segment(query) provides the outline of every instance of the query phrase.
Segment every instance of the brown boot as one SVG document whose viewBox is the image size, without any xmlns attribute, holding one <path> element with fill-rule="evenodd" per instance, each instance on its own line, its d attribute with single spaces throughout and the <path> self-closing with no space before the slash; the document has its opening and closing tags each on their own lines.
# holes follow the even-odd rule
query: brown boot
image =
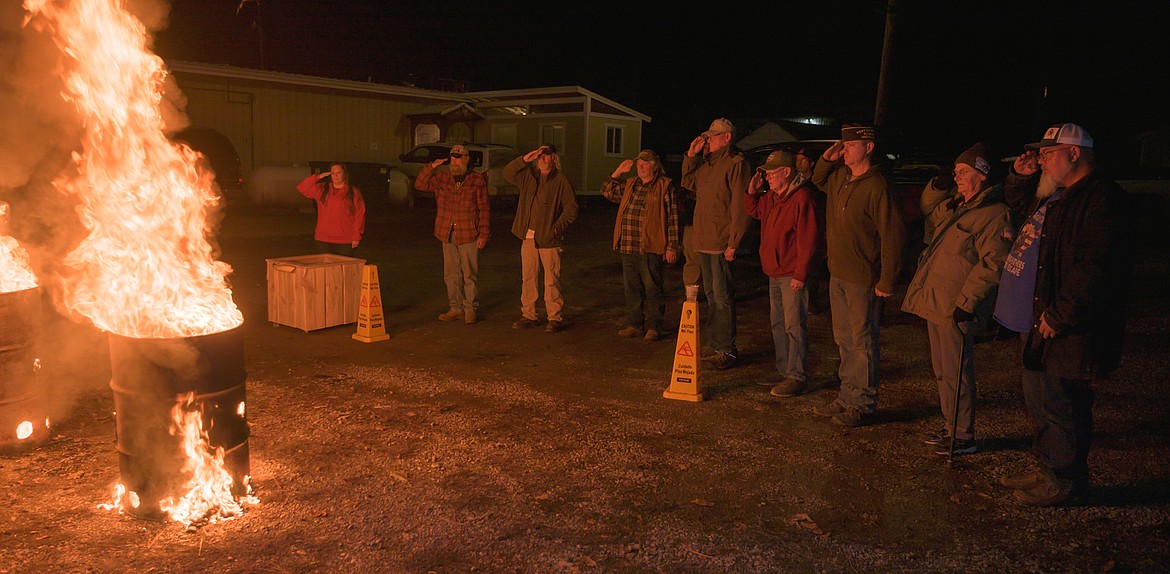
<svg viewBox="0 0 1170 574">
<path fill-rule="evenodd" d="M 446 312 L 439 315 L 438 319 L 445 322 L 454 321 L 464 318 L 464 313 L 462 309 L 451 308 Z"/>
<path fill-rule="evenodd" d="M 478 321 L 477 313 L 474 308 L 471 308 L 464 310 L 463 315 L 464 322 L 469 325 L 474 324 Z"/>
<path fill-rule="evenodd" d="M 791 377 L 787 377 L 782 381 L 771 389 L 770 394 L 779 397 L 791 397 L 796 396 L 805 392 L 807 385 L 806 381 L 796 379 Z"/>
</svg>

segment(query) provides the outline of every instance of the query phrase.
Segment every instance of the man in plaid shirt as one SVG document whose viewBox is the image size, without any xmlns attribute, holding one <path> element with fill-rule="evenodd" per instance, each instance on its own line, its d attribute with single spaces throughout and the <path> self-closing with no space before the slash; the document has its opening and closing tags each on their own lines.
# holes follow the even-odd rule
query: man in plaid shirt
<svg viewBox="0 0 1170 574">
<path fill-rule="evenodd" d="M 642 337 L 649 342 L 658 340 L 661 335 L 665 304 L 663 277 L 664 263 L 675 263 L 681 249 L 676 184 L 664 175 L 658 156 L 650 149 L 640 152 L 635 160 L 625 159 L 602 185 L 601 192 L 610 201 L 620 204 L 614 231 L 613 248 L 620 253 L 623 272 L 623 281 L 627 306 L 627 325 L 618 332 L 619 336 L 631 338 Z M 618 179 L 636 166 L 636 176 L 623 181 Z"/>
<path fill-rule="evenodd" d="M 469 156 L 464 145 L 452 146 L 449 158 L 440 158 L 423 167 L 415 181 L 415 189 L 435 193 L 437 209 L 434 234 L 442 243 L 444 263 L 444 280 L 446 284 L 450 310 L 438 315 L 440 321 L 453 321 L 462 318 L 467 325 L 476 323 L 478 259 L 478 252 L 485 247 L 490 237 L 490 208 L 485 174 L 469 170 Z M 449 161 L 449 169 L 439 170 L 439 166 Z"/>
</svg>

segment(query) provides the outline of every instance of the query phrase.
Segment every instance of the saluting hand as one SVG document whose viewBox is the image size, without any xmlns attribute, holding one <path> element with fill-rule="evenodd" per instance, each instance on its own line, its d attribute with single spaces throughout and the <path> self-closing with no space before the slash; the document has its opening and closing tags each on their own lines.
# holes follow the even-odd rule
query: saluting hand
<svg viewBox="0 0 1170 574">
<path fill-rule="evenodd" d="M 692 140 L 690 144 L 687 153 L 688 157 L 693 157 L 702 153 L 703 149 L 707 142 L 706 138 L 701 135 Z"/>
<path fill-rule="evenodd" d="M 542 152 L 542 148 L 538 148 L 531 151 L 526 154 L 523 158 L 526 163 L 530 163 L 540 156 Z"/>
<path fill-rule="evenodd" d="M 761 190 L 765 181 L 763 171 L 757 170 L 753 175 L 749 182 L 748 193 L 754 194 Z"/>
<path fill-rule="evenodd" d="M 1013 170 L 1018 174 L 1025 177 L 1034 175 L 1039 170 L 1038 155 L 1036 151 L 1032 150 L 1027 150 L 1016 158 L 1013 164 Z"/>
<path fill-rule="evenodd" d="M 628 159 L 622 161 L 619 165 L 611 175 L 612 179 L 616 179 L 622 175 L 629 172 L 633 168 L 634 164 L 634 160 Z"/>
<path fill-rule="evenodd" d="M 825 151 L 822 157 L 827 161 L 834 162 L 840 158 L 844 149 L 844 144 L 839 140 Z"/>
<path fill-rule="evenodd" d="M 449 160 L 448 156 L 431 161 L 429 165 L 432 169 L 438 167 Z"/>
</svg>

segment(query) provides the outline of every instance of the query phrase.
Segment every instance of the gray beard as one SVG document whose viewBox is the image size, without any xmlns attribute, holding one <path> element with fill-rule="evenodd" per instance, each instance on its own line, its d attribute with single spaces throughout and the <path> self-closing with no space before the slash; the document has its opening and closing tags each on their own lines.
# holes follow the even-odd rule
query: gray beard
<svg viewBox="0 0 1170 574">
<path fill-rule="evenodd" d="M 1037 188 L 1036 196 L 1040 199 L 1046 199 L 1052 196 L 1058 188 L 1057 184 L 1050 177 L 1047 172 L 1041 171 L 1040 178 Z"/>
<path fill-rule="evenodd" d="M 467 173 L 467 166 L 456 166 L 452 165 L 450 168 L 450 173 L 454 176 L 461 176 Z"/>
</svg>

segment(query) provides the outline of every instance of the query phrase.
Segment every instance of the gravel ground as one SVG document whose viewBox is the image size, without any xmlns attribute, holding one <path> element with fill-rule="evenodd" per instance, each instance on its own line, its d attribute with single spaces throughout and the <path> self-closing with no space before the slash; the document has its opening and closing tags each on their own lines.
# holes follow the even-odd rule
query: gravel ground
<svg viewBox="0 0 1170 574">
<path fill-rule="evenodd" d="M 180 525 L 143 521 L 98 509 L 119 477 L 103 334 L 51 315 L 45 332 L 45 380 L 57 401 L 53 439 L 34 451 L 0 458 L 0 572 L 216 571 L 221 572 L 1161 572 L 1170 557 L 1170 415 L 1165 397 L 1170 380 L 1170 308 L 1163 291 L 1170 273 L 1154 247 L 1140 251 L 1124 364 L 1111 379 L 1098 384 L 1092 492 L 1068 508 L 1023 509 L 994 480 L 1029 466 L 1030 431 L 1019 396 L 1015 340 L 988 341 L 977 346 L 980 451 L 949 467 L 922 444 L 919 435 L 940 425 L 924 326 L 889 303 L 883 325 L 881 420 L 875 426 L 844 430 L 810 414 L 813 406 L 832 398 L 836 361 L 827 312 L 810 317 L 813 392 L 779 400 L 754 383 L 773 374 L 763 279 L 749 256 L 737 262 L 742 366 L 701 375 L 708 400 L 696 404 L 663 399 L 674 345 L 617 339 L 622 313 L 620 266 L 607 247 L 614 209 L 597 205 L 584 211 L 565 253 L 566 331 L 512 331 L 518 296 L 518 243 L 508 235 L 508 213 L 493 217 L 494 240 L 481 257 L 482 323 L 470 327 L 433 320 L 445 308 L 438 247 L 429 232 L 434 206 L 376 212 L 361 254 L 379 267 L 391 340 L 370 345 L 352 341 L 353 325 L 306 333 L 267 323 L 264 259 L 310 252 L 312 215 L 269 213 L 238 207 L 229 212 L 221 237 L 225 260 L 232 264 L 235 300 L 245 310 L 252 478 L 260 501 L 239 518 L 189 532 Z M 670 268 L 668 321 L 678 322 L 679 268 Z M 1148 245 L 1165 245 L 1163 231 L 1153 230 Z"/>
</svg>

